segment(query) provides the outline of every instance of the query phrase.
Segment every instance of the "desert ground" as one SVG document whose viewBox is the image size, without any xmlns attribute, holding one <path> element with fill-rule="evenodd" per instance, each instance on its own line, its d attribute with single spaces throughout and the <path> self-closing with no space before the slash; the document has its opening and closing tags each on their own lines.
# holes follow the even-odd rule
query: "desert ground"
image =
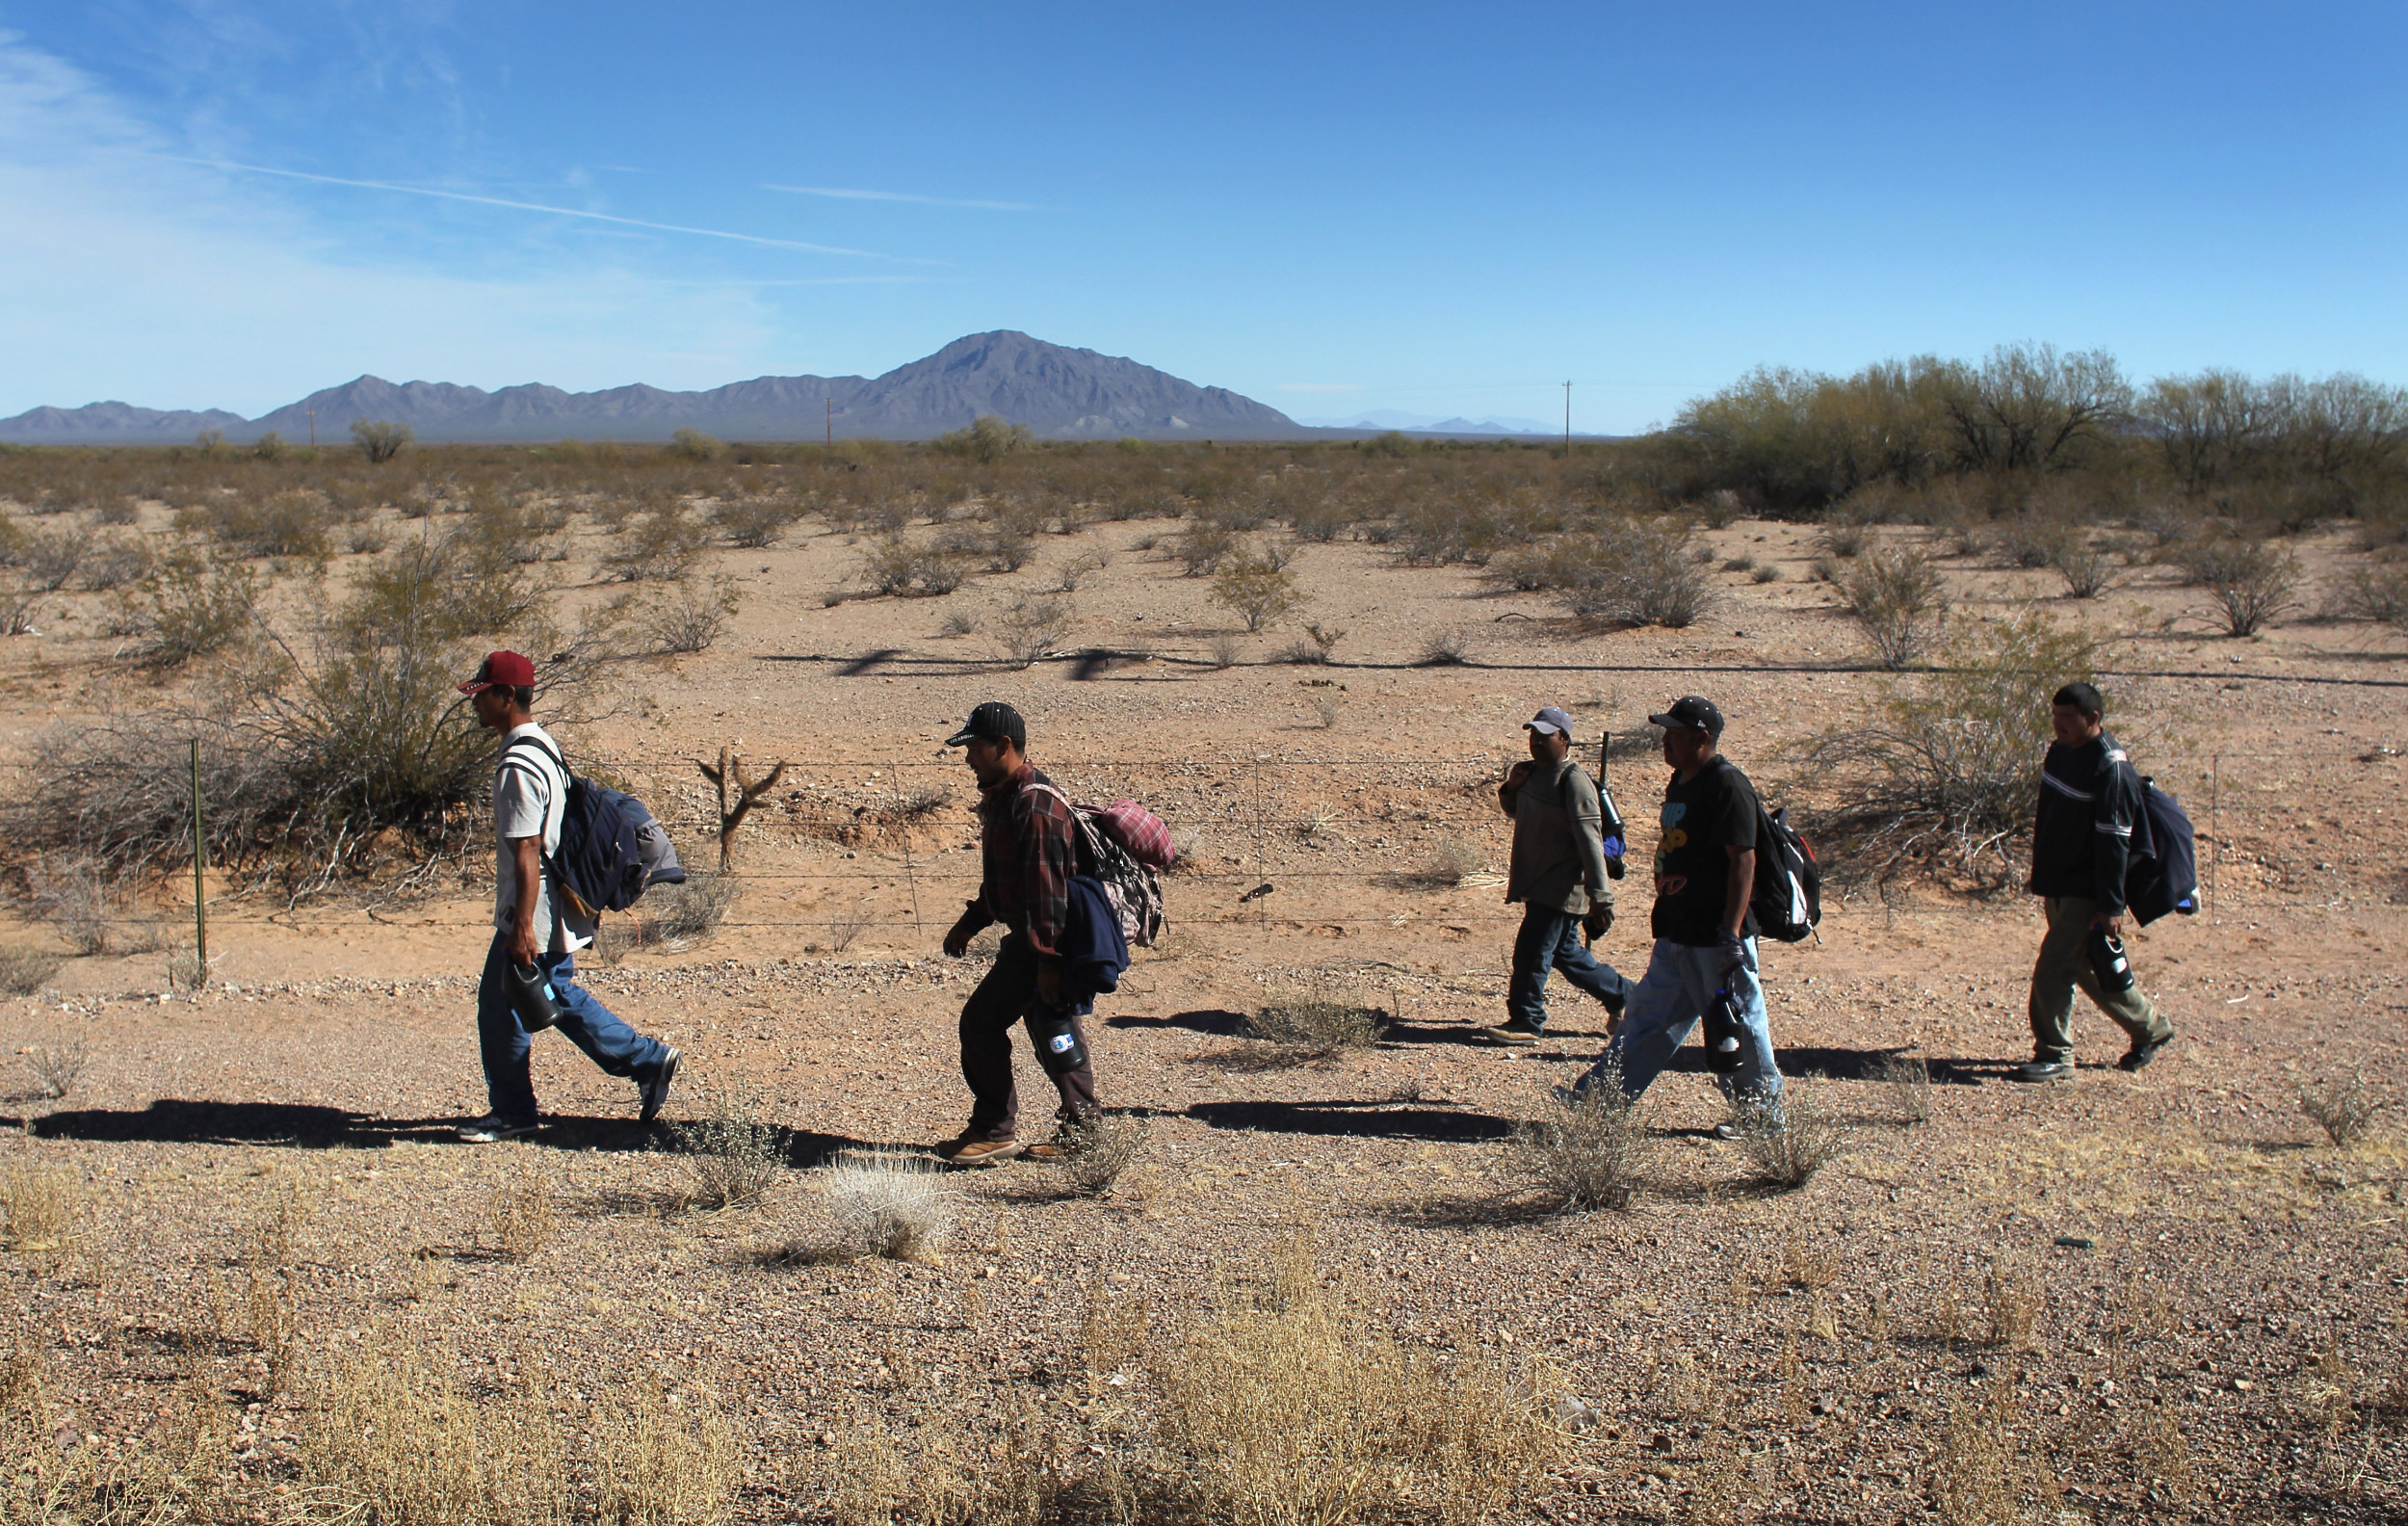
<svg viewBox="0 0 2408 1526">
<path fill-rule="evenodd" d="M 479 845 L 407 894 L 287 894 L 219 871 L 211 879 L 212 982 L 170 987 L 190 889 L 170 888 L 130 919 L 164 930 L 136 951 L 67 960 L 38 993 L 0 1003 L 0 1039 L 24 1060 L 0 1157 L 10 1211 L 12 1509 L 70 1519 L 104 1496 L 207 1519 L 1171 1519 L 1157 1472 L 1325 1471 L 1335 1513 L 1232 1519 L 2395 1521 L 2408 1515 L 2408 1259 L 2398 1116 L 2354 1144 L 2302 1116 L 2300 1090 L 2399 1094 L 2408 643 L 2395 630 L 2314 618 L 2314 592 L 2251 639 L 2233 639 L 2176 572 L 2135 565 L 2103 596 L 1933 539 L 1954 625 L 1977 632 L 2034 605 L 2100 636 L 2107 718 L 2197 821 L 2204 912 L 2147 929 L 2134 966 L 2181 1039 L 2136 1075 L 2113 1067 L 2122 1036 L 2084 1005 L 2079 1080 L 2055 1088 L 2007 1080 L 2029 1052 L 2024 990 L 2038 934 L 2034 904 L 1908 874 L 1883 886 L 1835 862 L 1819 939 L 1763 955 L 1775 1039 L 1786 1074 L 1845 1133 L 1842 1148 L 1794 1189 L 1762 1181 L 1744 1151 L 1710 1136 L 1725 1114 L 1693 1043 L 1650 1094 L 1652 1149 L 1626 1209 L 1557 1212 L 1511 1141 L 1597 1055 L 1603 1014 L 1557 982 L 1551 1038 L 1534 1052 L 1475 1037 L 1500 1016 L 1515 908 L 1502 903 L 1507 831 L 1492 795 L 1542 703 L 1614 737 L 1610 783 L 1645 856 L 1662 765 L 1644 715 L 1686 692 L 1714 697 L 1731 721 L 1724 750 L 1780 804 L 1813 814 L 1843 802 L 1845 772 L 1806 762 L 1810 737 L 1861 725 L 1894 677 L 1812 570 L 1815 526 L 1743 518 L 1704 532 L 1714 600 L 1687 628 L 1610 628 L 1461 566 L 1410 566 L 1365 541 L 1302 545 L 1292 569 L 1312 602 L 1257 635 L 1162 553 L 1172 521 L 1098 521 L 942 598 L 828 597 L 856 585 L 866 538 L 805 519 L 776 543 L 707 558 L 741 603 L 709 649 L 642 668 L 629 699 L 565 739 L 671 820 L 689 863 L 713 865 L 716 801 L 694 764 L 737 750 L 756 776 L 788 766 L 732 844 L 740 894 L 713 930 L 616 948 L 583 977 L 615 1011 L 683 1048 L 686 1067 L 661 1127 L 636 1123 L 633 1088 L 537 1039 L 536 1082 L 550 1121 L 534 1140 L 470 1147 L 452 1139 L 483 1110 L 472 999 L 489 928 L 490 853 Z M 939 742 L 976 701 L 1004 698 L 1027 716 L 1033 755 L 1078 798 L 1143 800 L 1166 818 L 1188 862 L 1165 879 L 1169 931 L 1098 1007 L 1093 1039 L 1101 1092 L 1136 1158 L 1096 1191 L 1034 1163 L 943 1177 L 952 1232 L 906 1257 L 834 1255 L 829 1167 L 844 1151 L 920 1148 L 951 1137 L 966 1112 L 952 1024 L 993 935 L 964 961 L 937 950 L 975 885 L 974 788 Z M 22 756 L 43 729 L 140 702 L 162 681 L 126 671 L 103 628 L 100 594 L 61 593 L 39 632 L 0 642 L 0 745 Z M 1499 1428 L 1437 1451 L 1324 1447 L 1264 1394 L 1408 1394 L 1415 1405 L 1502 1407 Z M 1314 1059 L 1244 1036 L 1265 1004 L 1307 1000 L 1377 1011 L 1378 1040 Z M 1013 599 L 1070 606 L 1057 654 L 1019 669 L 989 634 Z M 760 1134 L 774 1144 L 757 1196 L 719 1204 L 709 1141 Z M 1637 873 L 1600 952 L 1635 976 L 1645 962 L 1647 891 Z M 1205 1458 L 1213 1396 L 1252 1395 L 1261 1434 Z M 2355 555 L 2343 530 L 2301 538 L 2313 592 Z M 1307 623 L 1341 633 L 1323 665 L 1276 661 Z M 1022 1051 L 1024 1133 L 1049 1125 L 1050 1090 Z M 564 531 L 570 600 L 604 531 Z M 64 1097 L 45 1096 L 33 1063 L 80 1050 Z M 11 938 L 56 947 L 58 932 L 28 913 Z M 288 610 L 320 596 L 304 577 L 278 584 Z M 1927 1094 L 1885 1064 L 1927 1062 Z"/>
</svg>

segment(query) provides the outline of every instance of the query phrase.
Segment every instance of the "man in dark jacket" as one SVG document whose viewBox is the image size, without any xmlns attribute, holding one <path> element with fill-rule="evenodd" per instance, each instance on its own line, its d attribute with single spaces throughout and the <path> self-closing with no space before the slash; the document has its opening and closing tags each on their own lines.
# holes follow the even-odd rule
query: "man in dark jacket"
<svg viewBox="0 0 2408 1526">
<path fill-rule="evenodd" d="M 1063 1002 L 1063 937 L 1069 915 L 1069 881 L 1076 872 L 1075 829 L 1065 796 L 1027 761 L 1025 721 L 1011 705 L 991 701 L 976 706 L 965 724 L 945 745 L 962 747 L 981 788 L 982 876 L 981 890 L 943 940 L 945 955 L 959 959 L 976 934 L 998 921 L 1008 929 L 994 964 L 963 1006 L 959 1025 L 961 1068 L 974 1099 L 969 1124 L 958 1138 L 937 1148 L 938 1156 L 959 1166 L 992 1166 L 1024 1154 L 1049 1158 L 1071 1150 L 1097 1115 L 1094 1077 L 1082 1026 Z M 1017 1099 L 1008 1029 L 1024 1019 L 1036 1059 L 1059 1090 L 1060 1130 L 1050 1144 L 1027 1146 L 1016 1141 Z"/>
<path fill-rule="evenodd" d="M 1595 940 L 1610 927 L 1613 911 L 1603 843 L 1603 812 L 1597 786 L 1569 756 L 1571 718 L 1558 707 L 1547 706 L 1525 724 L 1531 760 L 1514 765 L 1498 790 L 1499 804 L 1515 822 L 1505 901 L 1525 903 L 1525 914 L 1513 947 L 1506 1022 L 1486 1031 L 1491 1041 L 1509 1046 L 1535 1045 L 1544 1036 L 1544 992 L 1551 971 L 1559 971 L 1570 984 L 1597 998 L 1608 1009 L 1610 1030 L 1624 1009 L 1632 983 L 1582 946 L 1581 933 Z"/>
<path fill-rule="evenodd" d="M 2131 1047 L 2118 1065 L 2129 1072 L 2144 1067 L 2176 1035 L 2136 986 L 2113 993 L 2103 987 L 2092 968 L 2088 952 L 2094 929 L 2119 937 L 2126 912 L 2125 886 L 2132 837 L 2144 807 L 2140 780 L 2117 741 L 2103 728 L 2103 698 L 2091 684 L 2073 681 L 2055 693 L 2051 713 L 2055 740 L 2047 752 L 2036 814 L 2029 891 L 2042 897 L 2047 928 L 2031 980 L 2028 1009 L 2034 1040 L 2034 1059 L 2015 1071 L 2017 1080 L 2038 1083 L 2073 1077 L 2071 1023 L 2074 988 L 2079 988 L 2128 1034 Z"/>
</svg>

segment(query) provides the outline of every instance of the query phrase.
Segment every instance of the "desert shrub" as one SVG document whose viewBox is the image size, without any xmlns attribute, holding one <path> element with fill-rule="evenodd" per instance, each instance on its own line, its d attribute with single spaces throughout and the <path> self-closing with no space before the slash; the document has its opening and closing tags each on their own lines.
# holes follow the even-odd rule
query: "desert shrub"
<svg viewBox="0 0 2408 1526">
<path fill-rule="evenodd" d="M 1530 1180 L 1565 1211 L 1626 1210 L 1644 1174 L 1654 1143 L 1645 1104 L 1624 1099 L 1618 1068 L 1610 1066 L 1607 1073 L 1580 1090 L 1569 1100 L 1550 1099 L 1539 1118 L 1517 1124 L 1508 1151 L 1514 1175 Z"/>
<path fill-rule="evenodd" d="M 2114 562 L 2109 548 L 2080 532 L 2071 532 L 2055 548 L 2051 564 L 2064 581 L 2069 594 L 2078 599 L 2095 598 L 2108 590 L 2113 581 Z"/>
<path fill-rule="evenodd" d="M 1846 560 L 1855 558 L 1865 552 L 1870 537 L 1870 526 L 1852 515 L 1835 514 L 1824 521 L 1818 534 L 1818 540 L 1823 553 L 1838 559 Z"/>
<path fill-rule="evenodd" d="M 382 552 L 393 542 L 393 532 L 385 522 L 372 516 L 354 520 L 344 528 L 343 541 L 345 550 L 355 555 L 371 555 Z"/>
<path fill-rule="evenodd" d="M 1011 424 L 995 415 L 981 415 L 964 429 L 941 434 L 931 441 L 931 448 L 942 453 L 966 457 L 990 465 L 1008 455 L 1033 449 L 1035 442 L 1032 431 L 1025 425 Z"/>
<path fill-rule="evenodd" d="M 743 882 L 735 877 L 689 868 L 684 883 L 656 886 L 647 891 L 641 904 L 643 944 L 704 939 L 713 934 L 743 893 Z"/>
<path fill-rule="evenodd" d="M 1921 1056 L 1900 1053 L 1887 1056 L 1875 1069 L 1874 1079 L 1882 1085 L 1894 1109 L 1902 1122 L 1916 1124 L 1928 1122 L 1932 1115 L 1932 1076 L 1927 1060 Z"/>
<path fill-rule="evenodd" d="M 1184 576 L 1196 577 L 1210 575 L 1220 569 L 1224 562 L 1237 553 L 1239 544 L 1235 534 L 1220 526 L 1198 521 L 1179 535 L 1169 554 L 1182 565 Z"/>
<path fill-rule="evenodd" d="M 65 961 L 64 957 L 53 952 L 17 945 L 0 945 L 0 994 L 26 996 L 37 994 L 45 987 Z"/>
<path fill-rule="evenodd" d="M 25 536 L 21 549 L 12 559 L 29 588 L 45 593 L 64 588 L 84 566 L 92 553 L 96 541 L 92 534 L 80 526 L 54 533 L 33 533 Z"/>
<path fill-rule="evenodd" d="M 1310 600 L 1298 588 L 1294 574 L 1266 557 L 1239 553 L 1226 558 L 1214 579 L 1210 597 L 1240 616 L 1248 632 L 1257 632 Z"/>
<path fill-rule="evenodd" d="M 1318 494 L 1293 504 L 1287 514 L 1289 525 L 1300 539 L 1323 543 L 1339 540 L 1359 518 L 1359 512 L 1349 500 L 1334 494 Z"/>
<path fill-rule="evenodd" d="M 623 581 L 672 581 L 684 578 L 698 564 L 710 541 L 710 529 L 689 515 L 682 504 L 673 502 L 659 506 L 623 531 L 619 540 L 603 558 L 603 565 L 613 578 Z"/>
<path fill-rule="evenodd" d="M 1555 589 L 1575 615 L 1631 624 L 1684 628 L 1694 623 L 1713 603 L 1714 592 L 1706 570 L 1693 560 L 1693 529 L 1687 522 L 1630 519 L 1593 534 L 1565 537 L 1550 548 L 1544 567 L 1545 586 Z"/>
<path fill-rule="evenodd" d="M 898 531 L 876 542 L 864 556 L 864 577 L 873 593 L 907 597 L 939 596 L 953 592 L 964 579 L 961 562 L 958 555 L 942 547 L 915 541 Z"/>
<path fill-rule="evenodd" d="M 327 496 L 311 489 L 294 488 L 275 492 L 256 500 L 239 497 L 205 510 L 185 511 L 178 515 L 179 525 L 199 514 L 204 526 L 226 552 L 244 558 L 294 557 L 322 560 L 331 553 L 329 530 L 332 514 Z"/>
<path fill-rule="evenodd" d="M 1970 873 L 1988 855 L 2001 860 L 2028 834 L 2051 731 L 2048 697 L 2065 682 L 2093 677 L 2097 644 L 2077 630 L 2061 628 L 2038 613 L 2027 612 L 1989 626 L 1963 628 L 1946 649 L 1939 671 L 1917 680 L 1892 680 L 1866 723 L 1826 731 L 1800 750 L 1807 762 L 1845 781 L 1851 804 L 1826 820 L 1836 850 L 1825 855 L 1826 873 L 1889 872 L 1906 859 L 1949 858 Z"/>
<path fill-rule="evenodd" d="M 43 597 L 39 591 L 12 587 L 0 588 L 0 635 L 14 637 L 36 634 L 43 606 Z"/>
<path fill-rule="evenodd" d="M 699 462 L 716 460 L 726 455 L 726 445 L 696 428 L 685 427 L 674 431 L 668 443 L 662 448 L 662 455 L 672 459 Z"/>
<path fill-rule="evenodd" d="M 36 917 L 55 926 L 76 955 L 92 956 L 106 952 L 111 944 L 111 922 L 119 898 L 104 864 L 92 858 L 47 853 L 33 859 L 24 870 L 29 904 Z"/>
<path fill-rule="evenodd" d="M 682 582 L 644 611 L 641 623 L 654 653 L 686 654 L 705 650 L 718 642 L 742 602 L 731 579 L 714 579 L 707 589 L 691 582 Z"/>
<path fill-rule="evenodd" d="M 82 1197 L 77 1178 L 69 1171 L 18 1161 L 0 1179 L 0 1239 L 19 1253 L 56 1250 L 72 1235 Z"/>
<path fill-rule="evenodd" d="M 1475 845 L 1460 836 L 1448 835 L 1434 848 L 1428 860 L 1412 878 L 1426 885 L 1445 887 L 1459 885 L 1468 878 L 1480 872 L 1485 864 L 1481 853 Z"/>
<path fill-rule="evenodd" d="M 1847 608 L 1861 624 L 1882 666 L 1895 671 L 1907 667 L 1927 650 L 1942 627 L 1946 609 L 1943 580 L 1928 556 L 1912 547 L 1874 552 L 1843 573 L 1839 586 Z"/>
<path fill-rule="evenodd" d="M 86 1045 L 80 1039 L 57 1045 L 36 1044 L 28 1047 L 24 1056 L 26 1066 L 41 1095 L 54 1100 L 66 1098 L 89 1064 L 89 1053 Z"/>
<path fill-rule="evenodd" d="M 2021 569 L 2033 570 L 2054 566 L 2075 535 L 2068 526 L 2056 520 L 2025 515 L 2007 521 L 2000 530 L 1997 542 L 2001 552 L 2010 566 Z"/>
<path fill-rule="evenodd" d="M 829 1250 L 839 1254 L 911 1261 L 933 1258 L 949 1239 L 958 1217 L 959 1196 L 942 1167 L 926 1156 L 892 1150 L 848 1149 L 818 1173 L 836 1238 Z"/>
<path fill-rule="evenodd" d="M 1034 532 L 1018 525 L 1002 522 L 957 525 L 947 531 L 937 542 L 948 552 L 993 573 L 1012 573 L 1027 566 L 1036 553 Z"/>
<path fill-rule="evenodd" d="M 2365 566 L 2357 568 L 2344 580 L 2335 599 L 2335 611 L 2345 618 L 2365 619 L 2395 625 L 2408 625 L 2408 565 L 2395 564 L 2387 566 Z"/>
<path fill-rule="evenodd" d="M 719 1210 L 757 1201 L 781 1178 L 788 1161 L 780 1130 L 758 1116 L 757 1100 L 723 1088 L 710 1092 L 704 1117 L 667 1126 L 667 1138 L 685 1160 L 693 1177 L 690 1200 Z"/>
<path fill-rule="evenodd" d="M 512 1260 L 523 1260 L 538 1252 L 556 1233 L 559 1223 L 551 1183 L 541 1171 L 521 1164 L 493 1188 L 487 1201 L 486 1223 L 503 1254 Z"/>
<path fill-rule="evenodd" d="M 1819 1171 L 1845 1149 L 1851 1130 L 1818 1092 L 1793 1081 L 1776 1097 L 1741 1100 L 1733 1113 L 1741 1150 L 1757 1179 L 1784 1191 L 1803 1187 Z"/>
<path fill-rule="evenodd" d="M 1108 1196 L 1140 1159 L 1152 1138 L 1152 1124 L 1144 1118 L 1105 1115 L 1089 1119 L 1071 1130 L 1067 1153 L 1060 1158 L 1060 1171 L 1072 1194 L 1092 1197 Z"/>
<path fill-rule="evenodd" d="M 1326 1059 L 1351 1048 L 1374 1047 L 1390 1022 L 1381 1010 L 1314 997 L 1296 997 L 1264 1004 L 1245 1023 L 1243 1037 L 1276 1045 L 1280 1050 L 1299 1059 Z"/>
<path fill-rule="evenodd" d="M 495 637 L 533 625 L 544 605 L 545 590 L 531 579 L 523 566 L 485 539 L 471 534 L 439 538 L 417 536 L 405 541 L 392 556 L 354 574 L 346 597 L 326 614 L 323 630 L 336 645 L 360 652 L 383 645 L 428 642 L 447 644 L 480 636 Z"/>
<path fill-rule="evenodd" d="M 205 563 L 186 552 L 170 556 L 150 576 L 123 593 L 115 623 L 123 634 L 133 637 L 132 654 L 145 666 L 170 670 L 223 651 L 251 633 L 264 582 L 251 569 L 237 563 Z"/>
<path fill-rule="evenodd" d="M 2223 539 L 2205 542 L 2186 550 L 2181 560 L 2191 580 L 2206 591 L 2230 637 L 2250 637 L 2276 616 L 2291 608 L 2302 577 L 2297 558 L 2290 549 L 2260 539 Z"/>
<path fill-rule="evenodd" d="M 372 464 L 392 460 L 415 438 L 413 430 L 409 425 L 383 421 L 355 420 L 349 429 L 357 449 Z"/>
<path fill-rule="evenodd" d="M 1779 566 L 1768 562 L 1755 567 L 1750 577 L 1750 582 L 1761 585 L 1781 581 L 1783 574 Z"/>
<path fill-rule="evenodd" d="M 1302 1246 L 1289 1247 L 1264 1287 L 1160 1352 L 1154 1376 L 1163 1399 L 1155 1422 L 1175 1493 L 1164 1517 L 1254 1523 L 1415 1521 L 1456 1526 L 1510 1515 L 1554 1454 L 1554 1432 L 1540 1418 L 1546 1399 L 1487 1359 L 1458 1355 L 1449 1362 L 1400 1346 L 1342 1294 L 1326 1287 Z"/>
<path fill-rule="evenodd" d="M 2376 1115 L 2387 1104 L 2367 1089 L 2362 1075 L 2303 1083 L 2298 1091 L 2297 1103 L 2300 1113 L 2317 1124 L 2334 1146 L 2346 1147 L 2357 1144 L 2370 1132 Z"/>
<path fill-rule="evenodd" d="M 980 629 L 979 618 L 973 613 L 962 609 L 954 609 L 948 611 L 940 622 L 936 634 L 939 639 L 949 639 L 974 634 Z"/>
<path fill-rule="evenodd" d="M 1072 625 L 1073 612 L 1067 599 L 1021 599 L 989 618 L 988 630 L 1002 659 L 1015 671 L 1025 671 L 1065 643 Z"/>
<path fill-rule="evenodd" d="M 740 497 L 723 501 L 715 508 L 711 521 L 733 545 L 749 548 L 767 547 L 775 543 L 801 515 L 801 506 L 797 500 L 780 495 Z"/>
<path fill-rule="evenodd" d="M 479 493 L 470 499 L 465 522 L 455 534 L 455 539 L 475 549 L 481 561 L 488 565 L 505 562 L 525 566 L 547 559 L 550 552 L 546 539 L 567 527 L 568 515 L 564 511 L 538 507 L 524 500 L 492 493 Z"/>
<path fill-rule="evenodd" d="M 1413 659 L 1413 666 L 1426 668 L 1463 665 L 1471 659 L 1471 641 L 1468 634 L 1458 629 L 1434 632 L 1428 636 Z"/>
</svg>

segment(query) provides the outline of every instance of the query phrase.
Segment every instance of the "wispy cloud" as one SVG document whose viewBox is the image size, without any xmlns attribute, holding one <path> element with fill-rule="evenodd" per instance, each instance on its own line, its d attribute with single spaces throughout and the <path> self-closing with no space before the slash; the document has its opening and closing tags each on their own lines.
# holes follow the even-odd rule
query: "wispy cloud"
<svg viewBox="0 0 2408 1526">
<path fill-rule="evenodd" d="M 950 198 L 901 192 L 855 189 L 763 184 L 762 189 L 781 193 L 845 199 L 902 202 L 953 207 L 1007 211 L 1036 211 L 1034 205 L 997 200 Z"/>
<path fill-rule="evenodd" d="M 877 251 L 780 239 L 727 230 L 668 224 L 558 206 L 406 184 L 332 176 L 230 161 L 172 157 L 182 162 L 222 171 L 266 175 L 307 182 L 408 195 L 591 221 L 618 225 L 824 254 L 881 259 L 905 259 Z M 935 263 L 923 260 L 910 260 L 914 263 Z"/>
<path fill-rule="evenodd" d="M 1284 392 L 1317 394 L 1341 394 L 1360 392 L 1366 389 L 1362 384 L 1343 383 L 1283 382 L 1275 384 L 1275 390 Z"/>
</svg>

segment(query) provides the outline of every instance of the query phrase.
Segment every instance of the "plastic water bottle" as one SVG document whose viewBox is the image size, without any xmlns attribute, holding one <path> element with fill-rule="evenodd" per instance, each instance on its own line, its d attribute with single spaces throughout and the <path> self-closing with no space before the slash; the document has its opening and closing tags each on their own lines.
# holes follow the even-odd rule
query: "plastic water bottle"
<svg viewBox="0 0 2408 1526">
<path fill-rule="evenodd" d="M 1733 1074 L 1741 1066 L 1741 1039 L 1743 1029 L 1743 1014 L 1740 1004 L 1727 987 L 1717 989 L 1704 1015 L 1706 1061 L 1709 1070 L 1719 1075 Z"/>
</svg>

